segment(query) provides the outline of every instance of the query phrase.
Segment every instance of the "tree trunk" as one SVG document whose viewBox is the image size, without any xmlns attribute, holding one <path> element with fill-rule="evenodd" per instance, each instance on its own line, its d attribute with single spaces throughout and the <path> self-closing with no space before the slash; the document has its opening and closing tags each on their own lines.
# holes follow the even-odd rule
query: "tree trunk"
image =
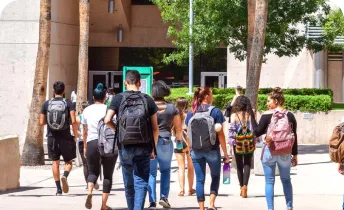
<svg viewBox="0 0 344 210">
<path fill-rule="evenodd" d="M 79 0 L 79 7 L 80 29 L 80 38 L 79 55 L 79 59 L 78 64 L 79 62 L 78 74 L 77 97 L 77 113 L 79 113 L 81 109 L 81 104 L 83 101 L 87 101 L 87 95 L 88 73 L 88 53 L 89 31 L 89 16 L 90 4 L 89 0 Z"/>
<path fill-rule="evenodd" d="M 267 24 L 268 4 L 268 0 L 256 0 L 255 20 L 254 23 L 254 31 L 251 50 L 250 54 L 248 70 L 247 69 L 246 92 L 246 96 L 251 100 L 252 108 L 256 109 L 257 107 L 258 87 L 259 89 L 260 76 L 262 61 L 264 53 L 264 45 L 266 29 Z"/>
<path fill-rule="evenodd" d="M 26 165 L 30 166 L 37 165 L 44 165 L 43 133 L 44 129 L 39 123 L 39 119 L 42 107 L 45 101 L 46 97 L 47 78 L 48 72 L 50 51 L 51 29 L 51 0 L 40 0 L 40 12 L 39 35 L 38 53 L 37 54 L 35 74 L 34 78 L 33 91 L 30 110 L 30 116 L 28 124 L 24 147 L 22 155 L 22 165 Z"/>
<path fill-rule="evenodd" d="M 252 44 L 254 29 L 255 12 L 256 6 L 256 0 L 247 0 L 248 6 L 247 4 L 248 10 L 248 29 L 247 46 L 247 50 L 246 67 L 246 71 L 248 71 L 249 61 Z M 246 76 L 247 77 L 248 73 Z"/>
</svg>

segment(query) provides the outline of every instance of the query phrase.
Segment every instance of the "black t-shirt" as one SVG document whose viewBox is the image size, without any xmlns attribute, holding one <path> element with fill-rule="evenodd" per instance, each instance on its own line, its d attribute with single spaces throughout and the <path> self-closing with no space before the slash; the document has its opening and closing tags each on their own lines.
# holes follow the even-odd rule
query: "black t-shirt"
<svg viewBox="0 0 344 210">
<path fill-rule="evenodd" d="M 114 110 L 116 114 L 118 113 L 123 96 L 123 94 L 119 93 L 121 94 L 116 94 L 112 99 L 110 104 L 109 109 Z M 158 109 L 158 108 L 153 99 L 149 96 L 145 94 L 147 103 L 147 107 L 149 116 L 151 116 L 157 113 Z M 140 91 L 127 91 L 124 93 L 140 93 Z"/>
<path fill-rule="evenodd" d="M 49 126 L 47 126 L 47 136 L 60 137 L 65 137 L 67 138 L 71 136 L 71 132 L 69 127 L 71 123 L 71 118 L 69 114 L 66 123 L 68 123 L 69 124 L 68 129 L 59 131 L 56 131 L 50 130 Z M 50 99 L 43 104 L 43 105 L 42 109 L 41 114 L 44 114 L 47 118 L 47 112 Z M 69 109 L 68 113 L 70 113 L 70 111 L 75 111 L 75 107 L 70 100 L 66 99 L 64 100 L 66 100 L 68 111 Z M 57 97 L 52 100 L 61 100 L 61 101 L 65 98 L 59 97 Z"/>
</svg>

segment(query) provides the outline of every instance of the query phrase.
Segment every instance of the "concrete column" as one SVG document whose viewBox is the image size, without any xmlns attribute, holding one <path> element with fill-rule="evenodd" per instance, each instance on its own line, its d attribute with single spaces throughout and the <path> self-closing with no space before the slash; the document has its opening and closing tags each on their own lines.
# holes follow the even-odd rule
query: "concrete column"
<svg viewBox="0 0 344 210">
<path fill-rule="evenodd" d="M 314 55 L 315 76 L 314 87 L 317 88 L 323 88 L 325 87 L 324 70 L 324 51 L 321 51 L 317 53 Z"/>
<path fill-rule="evenodd" d="M 344 102 L 344 51 L 342 54 L 342 81 L 341 96 L 341 102 Z"/>
</svg>

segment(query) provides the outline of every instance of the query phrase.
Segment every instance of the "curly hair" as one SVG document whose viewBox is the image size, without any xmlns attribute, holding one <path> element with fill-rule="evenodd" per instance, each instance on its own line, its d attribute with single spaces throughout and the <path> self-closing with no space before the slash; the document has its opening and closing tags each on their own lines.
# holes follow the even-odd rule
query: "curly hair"
<svg viewBox="0 0 344 210">
<path fill-rule="evenodd" d="M 244 112 L 248 112 L 251 108 L 251 104 L 249 98 L 245 96 L 238 96 L 233 106 L 232 111 L 233 113 L 242 112 L 240 111 Z"/>
</svg>

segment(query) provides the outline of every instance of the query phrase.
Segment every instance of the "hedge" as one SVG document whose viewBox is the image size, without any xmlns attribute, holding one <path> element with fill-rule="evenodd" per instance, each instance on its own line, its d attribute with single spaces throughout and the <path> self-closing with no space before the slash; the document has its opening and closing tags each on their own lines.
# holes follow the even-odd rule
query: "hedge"
<svg viewBox="0 0 344 210">
<path fill-rule="evenodd" d="M 328 95 L 285 95 L 286 102 L 285 105 L 286 109 L 293 111 L 299 110 L 301 111 L 318 112 L 322 111 L 323 112 L 327 112 L 332 109 L 332 97 Z M 234 94 L 220 94 L 216 95 L 214 94 L 214 98 L 213 105 L 221 109 L 225 109 L 226 105 L 232 101 Z M 191 106 L 192 96 L 187 95 L 182 93 L 180 89 L 176 92 L 175 92 L 165 99 L 175 104 L 176 99 L 180 97 L 184 97 L 189 100 L 189 104 Z M 258 111 L 262 111 L 267 110 L 266 104 L 267 100 L 267 94 L 259 94 L 258 97 L 258 108 L 257 106 Z"/>
<path fill-rule="evenodd" d="M 333 91 L 330 89 L 307 88 L 301 88 L 299 89 L 283 89 L 283 93 L 286 95 L 327 95 L 331 97 L 332 99 L 333 95 Z M 235 94 L 235 89 L 233 88 L 212 88 L 213 92 L 214 95 L 229 94 Z M 184 94 L 188 93 L 188 88 L 173 88 L 171 89 L 172 95 L 177 94 L 177 95 Z M 258 94 L 266 95 L 267 94 L 271 92 L 272 92 L 273 88 L 263 88 L 259 89 Z"/>
</svg>

